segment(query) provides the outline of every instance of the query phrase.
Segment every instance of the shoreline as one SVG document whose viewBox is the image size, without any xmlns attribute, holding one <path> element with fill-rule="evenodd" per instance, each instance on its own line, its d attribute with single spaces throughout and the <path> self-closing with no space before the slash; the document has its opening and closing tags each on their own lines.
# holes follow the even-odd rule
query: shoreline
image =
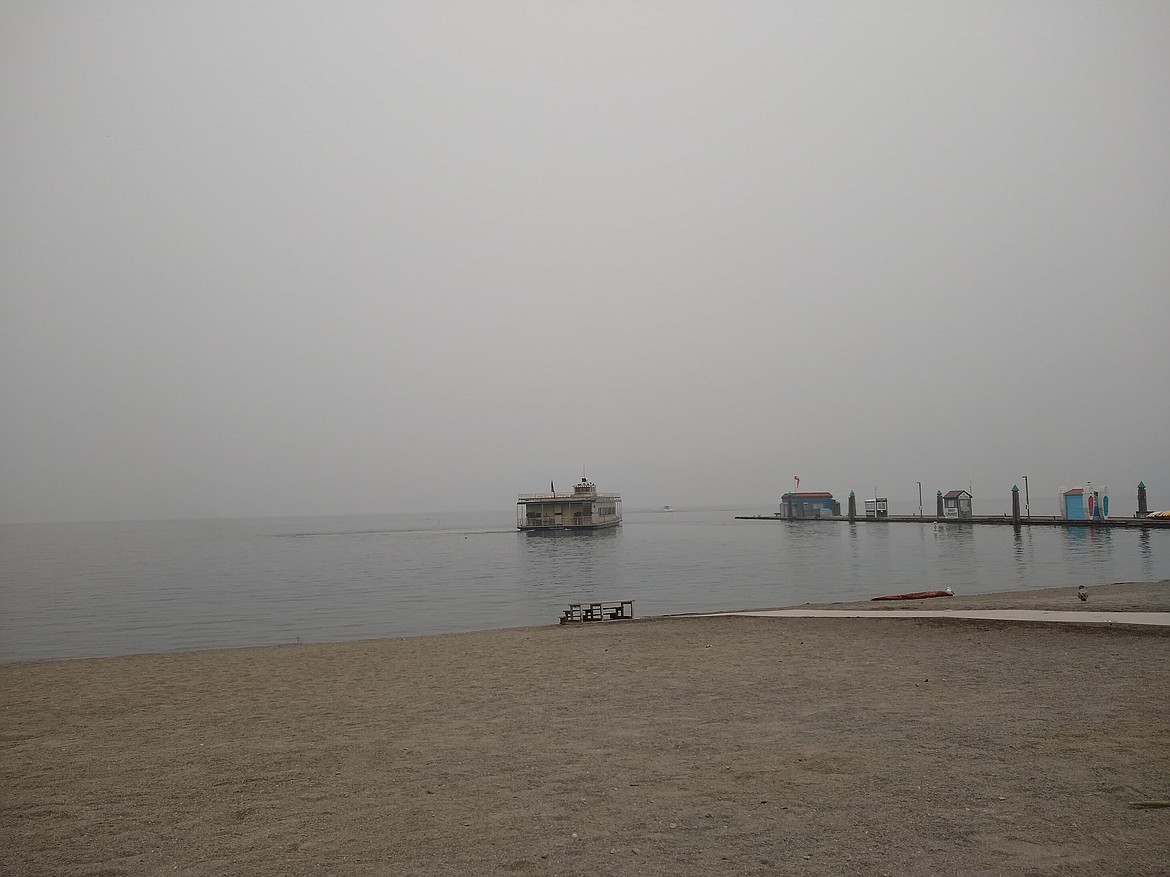
<svg viewBox="0 0 1170 877">
<path fill-rule="evenodd" d="M 1076 586 L 1063 586 L 1022 590 L 994 591 L 978 594 L 960 594 L 953 597 L 889 602 L 858 601 L 810 602 L 780 606 L 749 607 L 635 617 L 636 622 L 729 615 L 745 612 L 761 612 L 791 609 L 867 609 L 883 611 L 921 609 L 1050 609 L 1092 611 L 1170 611 L 1170 579 L 1141 582 L 1116 582 L 1086 586 L 1094 597 L 1086 604 L 1075 599 Z M 346 640 L 312 640 L 219 647 L 180 649 L 165 651 L 64 657 L 9 659 L 0 661 L 0 669 L 13 665 L 67 663 L 167 656 L 274 649 L 315 645 L 335 645 L 464 636 L 493 632 L 537 630 L 560 626 L 555 620 L 545 625 L 527 625 L 516 627 L 495 627 Z"/>
<path fill-rule="evenodd" d="M 1087 584 L 1088 601 L 1082 602 L 1075 596 L 1080 584 L 1023 590 L 995 591 L 914 600 L 884 601 L 864 600 L 827 603 L 812 603 L 776 608 L 865 609 L 877 611 L 891 611 L 901 609 L 973 609 L 1055 609 L 1075 611 L 1170 611 L 1170 580 L 1160 580 Z"/>
</svg>

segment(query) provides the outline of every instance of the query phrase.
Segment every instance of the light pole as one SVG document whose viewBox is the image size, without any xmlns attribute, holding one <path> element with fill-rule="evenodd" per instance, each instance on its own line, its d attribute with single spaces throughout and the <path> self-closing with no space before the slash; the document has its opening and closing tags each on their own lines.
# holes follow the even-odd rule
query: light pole
<svg viewBox="0 0 1170 877">
<path fill-rule="evenodd" d="M 922 485 L 921 481 L 916 482 L 918 486 L 919 506 L 919 516 L 920 520 L 923 516 L 922 499 Z"/>
<path fill-rule="evenodd" d="M 1024 475 L 1023 479 L 1025 482 L 1025 502 L 1026 516 L 1030 519 L 1030 502 L 1028 486 L 1028 476 Z"/>
</svg>

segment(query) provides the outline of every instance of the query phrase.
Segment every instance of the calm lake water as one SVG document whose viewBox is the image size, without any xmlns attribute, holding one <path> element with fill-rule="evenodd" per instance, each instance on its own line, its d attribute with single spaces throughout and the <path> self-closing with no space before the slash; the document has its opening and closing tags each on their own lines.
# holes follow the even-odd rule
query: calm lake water
<svg viewBox="0 0 1170 877">
<path fill-rule="evenodd" d="M 0 527 L 0 660 L 93 656 L 309 641 L 329 641 L 554 623 L 566 602 L 587 599 L 635 599 L 636 615 L 764 607 L 865 598 L 887 593 L 951 586 L 958 594 L 1097 583 L 1170 579 L 1170 532 L 1035 528 L 1015 534 L 1010 527 L 934 527 L 932 523 L 875 525 L 823 522 L 735 521 L 734 515 L 772 511 L 742 509 L 627 513 L 622 528 L 590 534 L 520 534 L 510 509 L 502 513 L 237 520 L 12 525 Z"/>
</svg>

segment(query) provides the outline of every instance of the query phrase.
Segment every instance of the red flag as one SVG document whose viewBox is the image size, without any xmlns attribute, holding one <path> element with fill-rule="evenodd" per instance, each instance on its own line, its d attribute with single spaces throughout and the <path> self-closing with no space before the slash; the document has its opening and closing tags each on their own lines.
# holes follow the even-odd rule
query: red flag
<svg viewBox="0 0 1170 877">
<path fill-rule="evenodd" d="M 800 478 L 798 477 L 794 477 L 795 483 L 797 489 L 799 488 Z"/>
</svg>

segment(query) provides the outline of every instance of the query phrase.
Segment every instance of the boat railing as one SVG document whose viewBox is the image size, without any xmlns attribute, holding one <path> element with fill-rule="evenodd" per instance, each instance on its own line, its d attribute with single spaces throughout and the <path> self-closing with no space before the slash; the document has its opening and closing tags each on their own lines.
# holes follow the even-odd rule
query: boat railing
<svg viewBox="0 0 1170 877">
<path fill-rule="evenodd" d="M 620 494 L 596 492 L 586 493 L 556 493 L 546 492 L 544 493 L 529 493 L 519 494 L 517 502 L 560 501 L 569 502 L 583 500 L 588 500 L 592 501 L 599 500 L 620 501 Z"/>
</svg>

